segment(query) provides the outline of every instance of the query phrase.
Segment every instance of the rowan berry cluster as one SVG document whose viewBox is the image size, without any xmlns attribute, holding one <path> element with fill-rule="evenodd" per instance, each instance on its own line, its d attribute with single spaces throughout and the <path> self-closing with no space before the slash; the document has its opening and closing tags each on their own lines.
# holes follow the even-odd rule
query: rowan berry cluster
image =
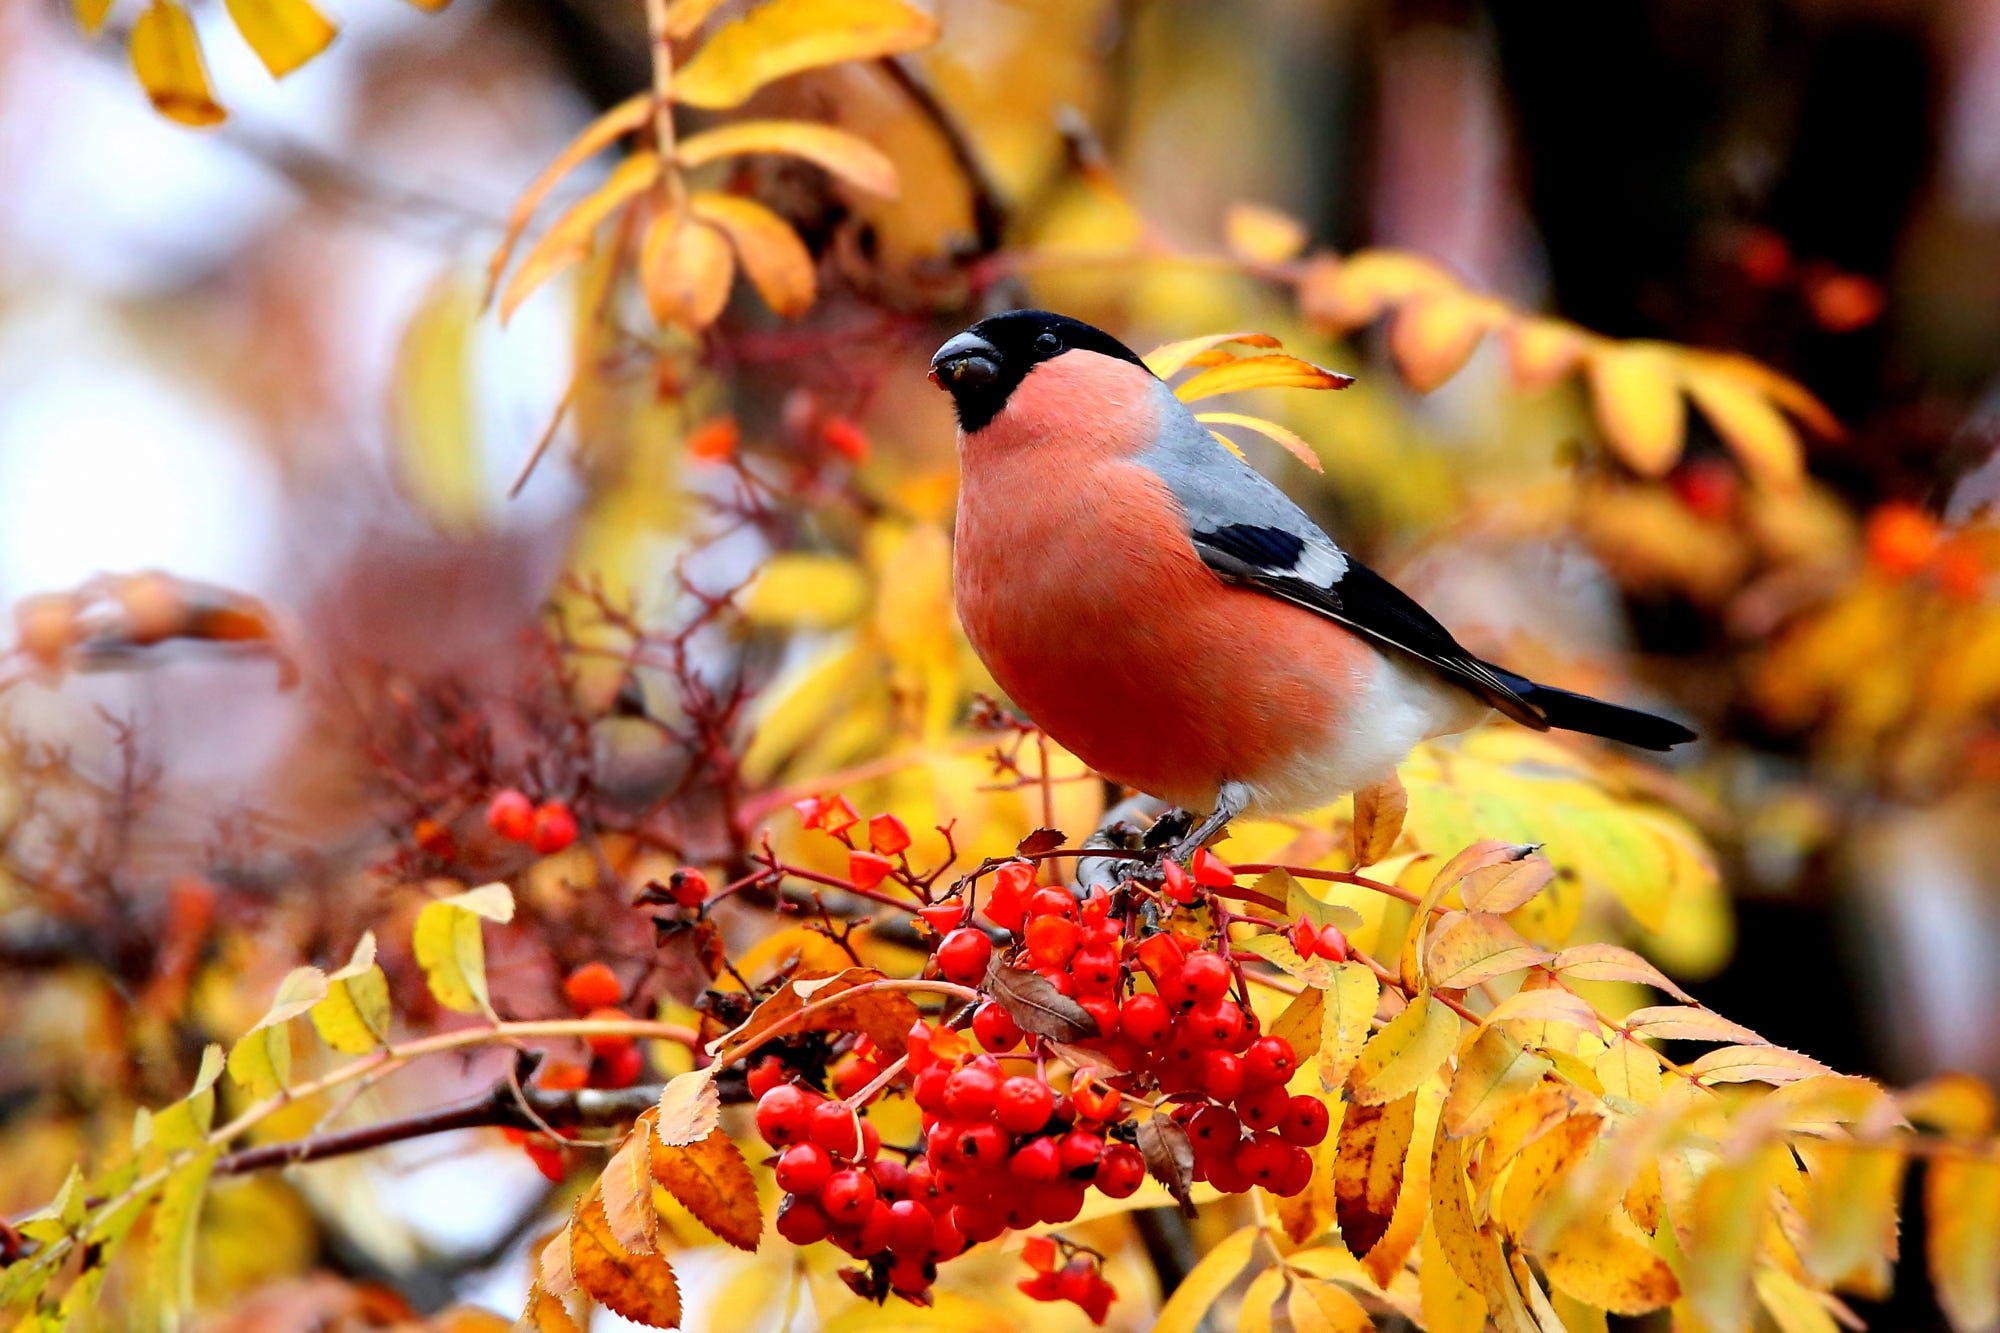
<svg viewBox="0 0 2000 1333">
<path fill-rule="evenodd" d="M 589 1088 L 615 1089 L 629 1087 L 638 1082 L 645 1071 L 644 1055 L 633 1038 L 620 1034 L 598 1034 L 585 1039 L 591 1058 L 585 1063 L 556 1058 L 542 1065 L 536 1080 L 541 1087 L 554 1090 Z M 574 969 L 563 982 L 563 995 L 578 1015 L 593 1021 L 628 1021 L 630 1016 L 619 1005 L 625 995 L 625 986 L 605 963 L 594 961 Z M 521 1147 L 547 1179 L 560 1184 L 567 1174 L 568 1164 L 564 1149 L 544 1136 L 532 1136 L 517 1129 L 506 1129 L 506 1137 Z M 557 1130 L 564 1137 L 571 1137 L 569 1130 Z"/>
<path fill-rule="evenodd" d="M 1178 1190 L 1192 1183 L 1170 1144 L 1184 1134 L 1193 1177 L 1234 1193 L 1258 1185 L 1283 1196 L 1304 1190 L 1331 1117 L 1321 1097 L 1287 1092 L 1298 1056 L 1284 1037 L 1262 1034 L 1221 926 L 1212 927 L 1214 948 L 1181 933 L 1208 890 L 1234 884 L 1230 868 L 1203 852 L 1186 869 L 1168 861 L 1159 890 L 1129 884 L 1081 898 L 1062 887 L 1037 885 L 1031 862 L 1000 866 L 983 910 L 1008 943 L 971 924 L 962 900 L 927 906 L 920 915 L 945 932 L 934 955 L 938 975 L 991 993 L 970 1015 L 971 1043 L 953 1027 L 919 1023 L 908 1036 L 905 1076 L 922 1117 L 922 1145 L 887 1158 L 859 1105 L 889 1067 L 866 1039 L 830 1071 L 835 1100 L 787 1081 L 782 1067 L 767 1059 L 750 1071 L 760 1130 L 779 1153 L 780 1233 L 799 1244 L 826 1238 L 870 1266 L 849 1272 L 850 1286 L 878 1298 L 891 1291 L 922 1301 L 939 1263 L 1006 1231 L 1071 1222 L 1093 1188 L 1116 1200 L 1136 1193 L 1150 1168 Z M 1069 1245 L 1037 1241 L 1022 1289 L 1038 1299 L 1072 1301 L 1100 1322 L 1114 1294 L 1092 1257 Z M 1315 955 L 1345 954 L 1345 940 L 1306 928 Z M 1022 1022 L 1069 1042 L 1054 1050 Z M 1071 1076 L 1047 1078 L 1051 1063 Z"/>
<path fill-rule="evenodd" d="M 566 804 L 559 800 L 550 800 L 536 806 L 525 793 L 514 789 L 506 789 L 494 794 L 489 803 L 484 817 L 490 830 L 504 839 L 528 844 L 537 855 L 551 855 L 570 846 L 579 834 L 575 817 Z"/>
</svg>

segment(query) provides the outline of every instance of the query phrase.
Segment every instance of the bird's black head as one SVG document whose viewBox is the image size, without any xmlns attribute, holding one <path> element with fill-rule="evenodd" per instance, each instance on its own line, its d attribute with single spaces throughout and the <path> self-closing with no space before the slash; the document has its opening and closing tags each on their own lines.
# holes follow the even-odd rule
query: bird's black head
<svg viewBox="0 0 2000 1333">
<path fill-rule="evenodd" d="M 930 379 L 953 396 L 961 429 L 970 435 L 991 422 L 1020 383 L 1036 366 L 1072 350 L 1093 352 L 1144 367 L 1136 353 L 1108 334 L 1079 320 L 1041 310 L 1015 310 L 985 319 L 946 342 L 931 359 Z"/>
</svg>

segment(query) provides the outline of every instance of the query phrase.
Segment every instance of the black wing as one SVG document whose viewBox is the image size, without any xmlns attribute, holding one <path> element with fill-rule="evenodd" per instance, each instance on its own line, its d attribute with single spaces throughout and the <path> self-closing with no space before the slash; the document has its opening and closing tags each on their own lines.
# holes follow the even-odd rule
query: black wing
<svg viewBox="0 0 2000 1333">
<path fill-rule="evenodd" d="M 1306 608 L 1381 643 L 1416 657 L 1520 723 L 1539 730 L 1550 729 L 1548 717 L 1493 668 L 1467 651 L 1416 601 L 1345 552 L 1334 552 L 1340 568 L 1328 579 L 1326 557 L 1314 568 L 1315 551 L 1306 540 L 1286 529 L 1238 523 L 1190 534 L 1204 562 L 1220 575 Z"/>
</svg>

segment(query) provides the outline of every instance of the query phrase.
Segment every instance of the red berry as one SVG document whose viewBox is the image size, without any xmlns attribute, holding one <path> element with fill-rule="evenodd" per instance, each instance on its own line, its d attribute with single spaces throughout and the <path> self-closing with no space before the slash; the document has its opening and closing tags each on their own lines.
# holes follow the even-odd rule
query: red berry
<svg viewBox="0 0 2000 1333">
<path fill-rule="evenodd" d="M 790 1194 L 815 1195 L 834 1171 L 833 1160 L 826 1149 L 815 1143 L 799 1143 L 785 1149 L 778 1157 L 774 1171 L 777 1184 Z"/>
<path fill-rule="evenodd" d="M 539 855 L 551 855 L 568 847 L 576 840 L 578 829 L 575 818 L 566 805 L 559 801 L 550 801 L 535 809 L 528 841 L 532 850 Z"/>
<path fill-rule="evenodd" d="M 936 1112 L 942 1109 L 944 1091 L 951 1073 L 949 1068 L 941 1064 L 933 1064 L 916 1076 L 912 1083 L 912 1096 L 921 1110 Z"/>
<path fill-rule="evenodd" d="M 833 416 L 820 423 L 819 430 L 820 438 L 832 449 L 850 461 L 858 463 L 866 460 L 870 450 L 869 438 L 862 428 L 846 417 Z"/>
<path fill-rule="evenodd" d="M 992 955 L 992 942 L 983 932 L 973 927 L 962 927 L 946 934 L 935 954 L 940 976 L 947 980 L 961 985 L 974 986 L 985 977 Z"/>
<path fill-rule="evenodd" d="M 793 1196 L 782 1206 L 776 1220 L 776 1229 L 788 1242 L 798 1246 L 809 1245 L 826 1238 L 830 1232 L 832 1224 L 826 1213 L 812 1200 Z"/>
<path fill-rule="evenodd" d="M 1243 1089 L 1244 1079 L 1240 1058 L 1219 1049 L 1212 1049 L 1202 1053 L 1198 1086 L 1217 1102 L 1234 1102 Z"/>
<path fill-rule="evenodd" d="M 1082 1131 L 1072 1131 L 1062 1137 L 1058 1145 L 1062 1165 L 1065 1172 L 1074 1176 L 1081 1174 L 1086 1176 L 1093 1170 L 1098 1159 L 1104 1151 L 1104 1141 L 1098 1135 Z"/>
<path fill-rule="evenodd" d="M 485 817 L 487 825 L 495 834 L 509 841 L 526 842 L 532 831 L 534 815 L 534 805 L 524 793 L 513 789 L 506 789 L 496 794 L 489 803 Z"/>
<path fill-rule="evenodd" d="M 1283 1196 L 1290 1196 L 1300 1193 L 1310 1185 L 1313 1172 L 1313 1155 L 1301 1146 L 1291 1145 L 1288 1152 L 1286 1164 L 1270 1187 L 1273 1192 Z"/>
<path fill-rule="evenodd" d="M 904 1197 L 920 1202 L 928 1202 L 936 1193 L 933 1169 L 926 1156 L 918 1156 L 910 1161 L 906 1168 L 902 1192 Z"/>
<path fill-rule="evenodd" d="M 746 1083 L 752 1097 L 761 1099 L 763 1095 L 784 1081 L 786 1070 L 784 1063 L 776 1056 L 764 1056 L 746 1072 Z"/>
<path fill-rule="evenodd" d="M 1098 1038 L 1108 1038 L 1117 1035 L 1121 1007 L 1113 996 L 1104 994 L 1078 995 L 1077 1002 L 1093 1020 Z"/>
<path fill-rule="evenodd" d="M 890 1204 L 889 1247 L 901 1258 L 913 1257 L 919 1260 L 927 1258 L 936 1237 L 936 1225 L 929 1210 L 917 1203 L 907 1199 Z"/>
<path fill-rule="evenodd" d="M 829 1071 L 829 1084 L 834 1096 L 844 1099 L 855 1096 L 881 1073 L 881 1066 L 873 1061 L 850 1055 L 837 1062 Z"/>
<path fill-rule="evenodd" d="M 1233 999 L 1218 999 L 1198 1004 L 1188 1011 L 1183 1021 L 1184 1030 L 1191 1041 L 1204 1048 L 1228 1049 L 1238 1045 L 1245 1032 L 1245 1018 L 1243 1010 Z"/>
<path fill-rule="evenodd" d="M 1193 902 L 1197 892 L 1197 886 L 1184 868 L 1177 861 L 1165 860 L 1162 865 L 1164 888 L 1168 896 L 1177 902 L 1188 904 Z"/>
<path fill-rule="evenodd" d="M 902 821 L 896 815 L 884 813 L 871 818 L 868 825 L 870 846 L 876 852 L 886 856 L 893 856 L 906 850 L 911 844 L 911 836 Z"/>
<path fill-rule="evenodd" d="M 854 1168 L 845 1168 L 832 1172 L 819 1191 L 819 1204 L 836 1225 L 858 1223 L 864 1220 L 878 1200 L 878 1189 L 872 1177 Z"/>
<path fill-rule="evenodd" d="M 955 1257 L 967 1248 L 967 1238 L 958 1225 L 955 1217 L 956 1209 L 942 1209 L 932 1213 L 936 1231 L 932 1252 L 933 1259 L 941 1262 Z"/>
<path fill-rule="evenodd" d="M 966 905 L 963 899 L 954 897 L 939 903 L 917 909 L 917 914 L 933 932 L 942 935 L 963 924 L 966 913 Z"/>
<path fill-rule="evenodd" d="M 1199 1156 L 1207 1156 L 1219 1151 L 1232 1151 L 1241 1136 L 1241 1126 L 1237 1116 L 1225 1106 L 1210 1104 L 1197 1111 L 1187 1124 L 1187 1131 Z"/>
<path fill-rule="evenodd" d="M 1087 1190 L 1083 1183 L 1067 1180 L 1058 1180 L 1037 1185 L 1030 1199 L 1037 1221 L 1045 1225 L 1060 1225 L 1074 1220 L 1086 1202 Z"/>
<path fill-rule="evenodd" d="M 1278 1036 L 1263 1036 L 1252 1042 L 1244 1053 L 1243 1062 L 1246 1086 L 1252 1087 L 1283 1086 L 1296 1070 L 1296 1055 L 1289 1042 Z"/>
<path fill-rule="evenodd" d="M 1281 1124 L 1289 1112 L 1291 1099 L 1282 1085 L 1268 1085 L 1243 1093 L 1236 1101 L 1236 1111 L 1244 1125 L 1254 1130 L 1270 1131 Z"/>
<path fill-rule="evenodd" d="M 1045 1082 L 1031 1076 L 1019 1075 L 1007 1079 L 1000 1085 L 993 1107 L 999 1123 L 1005 1128 L 1016 1133 L 1033 1133 L 1046 1125 L 1053 1110 L 1055 1098 L 1052 1090 Z"/>
<path fill-rule="evenodd" d="M 630 1087 L 637 1083 L 644 1071 L 644 1056 L 636 1044 L 628 1041 L 616 1049 L 600 1053 L 591 1068 L 588 1085 L 595 1088 L 614 1089 Z"/>
<path fill-rule="evenodd" d="M 1317 954 L 1317 935 L 1308 919 L 1302 914 L 1285 933 L 1295 952 L 1303 959 L 1310 959 Z"/>
<path fill-rule="evenodd" d="M 1028 862 L 1011 862 L 996 869 L 992 887 L 985 904 L 987 917 L 1003 929 L 1018 930 L 1025 914 L 1027 896 L 1032 891 L 1035 868 Z"/>
<path fill-rule="evenodd" d="M 1067 890 L 1057 886 L 1047 886 L 1036 890 L 1027 898 L 1026 909 L 1028 916 L 1035 917 L 1054 915 L 1074 919 L 1078 913 L 1075 900 Z"/>
<path fill-rule="evenodd" d="M 708 898 L 712 889 L 706 876 L 698 869 L 684 867 L 674 871 L 669 878 L 668 892 L 678 906 L 689 909 L 699 908 Z"/>
<path fill-rule="evenodd" d="M 980 1005 L 974 1014 L 972 1025 L 973 1034 L 988 1052 L 1002 1052 L 1010 1050 L 1021 1042 L 1023 1033 L 1004 1007 L 994 1001 L 988 1000 Z"/>
<path fill-rule="evenodd" d="M 1095 1269 L 1089 1258 L 1079 1255 L 1068 1264 L 1056 1277 L 1057 1298 L 1081 1305 L 1088 1296 L 1096 1277 Z"/>
<path fill-rule="evenodd" d="M 1273 1134 L 1259 1133 L 1243 1143 L 1236 1152 L 1234 1161 L 1236 1166 L 1249 1181 L 1256 1184 L 1271 1185 L 1286 1171 L 1290 1161 L 1290 1147 Z"/>
<path fill-rule="evenodd" d="M 1027 922 L 1025 941 L 1030 956 L 1040 968 L 1060 968 L 1066 965 L 1080 943 L 1081 929 L 1076 922 L 1066 917 L 1049 915 L 1036 917 Z"/>
<path fill-rule="evenodd" d="M 1221 1000 L 1228 992 L 1232 978 L 1228 963 L 1218 954 L 1204 951 L 1192 954 L 1182 963 L 1182 979 L 1198 1003 Z"/>
<path fill-rule="evenodd" d="M 906 1165 L 891 1158 L 874 1157 L 865 1164 L 877 1182 L 879 1194 L 884 1198 L 892 1201 L 909 1199 L 909 1171 Z"/>
<path fill-rule="evenodd" d="M 567 1175 L 567 1163 L 564 1153 L 559 1147 L 540 1140 L 530 1140 L 523 1145 L 525 1153 L 545 1178 L 554 1183 L 562 1183 Z"/>
<path fill-rule="evenodd" d="M 1209 1183 L 1222 1193 L 1232 1194 L 1246 1192 L 1253 1182 L 1243 1173 L 1237 1163 L 1235 1151 L 1231 1151 L 1220 1155 L 1206 1165 L 1206 1177 Z"/>
<path fill-rule="evenodd" d="M 1116 1118 L 1122 1101 L 1122 1095 L 1117 1089 L 1090 1081 L 1079 1081 L 1071 1087 L 1070 1095 L 1079 1113 L 1083 1118 L 1100 1122 L 1108 1122 Z"/>
<path fill-rule="evenodd" d="M 1156 995 L 1138 992 L 1127 999 L 1120 1009 L 1119 1030 L 1143 1047 L 1155 1046 L 1166 1037 L 1171 1020 L 1171 1015 L 1165 1003 Z"/>
<path fill-rule="evenodd" d="M 1228 888 L 1234 886 L 1235 876 L 1232 868 L 1205 848 L 1196 852 L 1191 859 L 1189 868 L 1196 883 L 1209 888 Z"/>
<path fill-rule="evenodd" d="M 855 1157 L 861 1149 L 861 1133 L 855 1112 L 843 1102 L 827 1100 L 814 1107 L 809 1118 L 809 1139 L 835 1156 L 845 1159 Z"/>
<path fill-rule="evenodd" d="M 1114 946 L 1103 944 L 1086 944 L 1078 949 L 1070 961 L 1071 971 L 1077 981 L 1079 989 L 1086 993 L 1110 993 L 1122 977 L 1118 951 Z"/>
<path fill-rule="evenodd" d="M 996 1238 L 1006 1229 L 1005 1219 L 995 1211 L 955 1206 L 950 1213 L 950 1221 L 968 1244 L 978 1244 Z"/>
<path fill-rule="evenodd" d="M 894 1221 L 892 1206 L 878 1196 L 872 1204 L 863 1220 L 857 1240 L 856 1253 L 862 1256 L 873 1256 L 888 1250 L 891 1244 Z"/>
<path fill-rule="evenodd" d="M 1009 1173 L 1017 1178 L 1032 1182 L 1055 1181 L 1062 1173 L 1060 1154 L 1056 1141 L 1046 1137 L 1037 1137 L 1026 1142 L 1013 1153 L 1008 1164 Z"/>
<path fill-rule="evenodd" d="M 604 1056 L 613 1054 L 620 1049 L 632 1045 L 632 1038 L 622 1034 L 609 1034 L 601 1033 L 588 1036 L 586 1042 L 594 1055 Z M 619 1008 L 605 1007 L 592 1010 L 584 1016 L 585 1021 L 610 1023 L 631 1021 L 630 1016 Z"/>
<path fill-rule="evenodd" d="M 1330 1128 L 1330 1111 L 1319 1097 L 1306 1093 L 1301 1093 L 1290 1097 L 1288 1110 L 1278 1126 L 1278 1132 L 1287 1142 L 1303 1148 L 1311 1148 L 1325 1139 Z"/>
<path fill-rule="evenodd" d="M 1119 1199 L 1131 1196 L 1143 1183 L 1145 1172 L 1143 1157 L 1135 1147 L 1122 1143 L 1115 1143 L 1108 1147 L 1100 1162 L 1093 1182 L 1097 1188 L 1110 1198 Z"/>
<path fill-rule="evenodd" d="M 949 1077 L 944 1090 L 943 1102 L 945 1113 L 958 1120 L 982 1120 L 992 1116 L 1002 1084 L 1001 1076 L 994 1071 L 970 1064 L 956 1071 Z"/>
<path fill-rule="evenodd" d="M 1007 1159 L 1010 1143 L 1008 1134 L 996 1124 L 986 1122 L 967 1126 L 959 1135 L 955 1149 L 955 1156 L 968 1164 L 983 1168 L 995 1168 Z"/>
<path fill-rule="evenodd" d="M 623 998 L 624 988 L 608 965 L 600 961 L 585 964 L 572 971 L 563 984 L 564 995 L 573 1008 L 580 1012 L 617 1005 Z"/>
<path fill-rule="evenodd" d="M 756 1118 L 759 1134 L 770 1146 L 781 1147 L 802 1141 L 807 1137 L 815 1099 L 803 1089 L 791 1084 L 782 1084 L 765 1093 L 757 1103 Z"/>
<path fill-rule="evenodd" d="M 848 868 L 849 878 L 860 891 L 874 890 L 895 868 L 888 857 L 872 851 L 850 850 L 848 857 Z"/>
</svg>

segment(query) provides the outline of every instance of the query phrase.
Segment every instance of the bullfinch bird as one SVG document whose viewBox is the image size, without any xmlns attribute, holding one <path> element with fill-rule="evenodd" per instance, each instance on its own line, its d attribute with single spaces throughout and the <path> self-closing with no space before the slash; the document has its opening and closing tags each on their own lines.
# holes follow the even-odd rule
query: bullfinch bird
<svg viewBox="0 0 2000 1333">
<path fill-rule="evenodd" d="M 998 684 L 1038 727 L 1104 777 L 1206 816 L 1179 846 L 1191 853 L 1239 814 L 1301 813 L 1386 779 L 1419 741 L 1473 727 L 1494 708 L 1530 728 L 1578 731 L 1658 751 L 1695 738 L 1691 730 L 1664 718 L 1533 682 L 1474 656 L 1412 599 L 1342 550 L 1272 483 L 1221 445 L 1134 352 L 1101 330 L 1059 314 L 1021 309 L 986 319 L 946 342 L 931 360 L 931 378 L 955 400 L 961 470 L 954 553 L 956 605 L 970 641 Z"/>
</svg>

